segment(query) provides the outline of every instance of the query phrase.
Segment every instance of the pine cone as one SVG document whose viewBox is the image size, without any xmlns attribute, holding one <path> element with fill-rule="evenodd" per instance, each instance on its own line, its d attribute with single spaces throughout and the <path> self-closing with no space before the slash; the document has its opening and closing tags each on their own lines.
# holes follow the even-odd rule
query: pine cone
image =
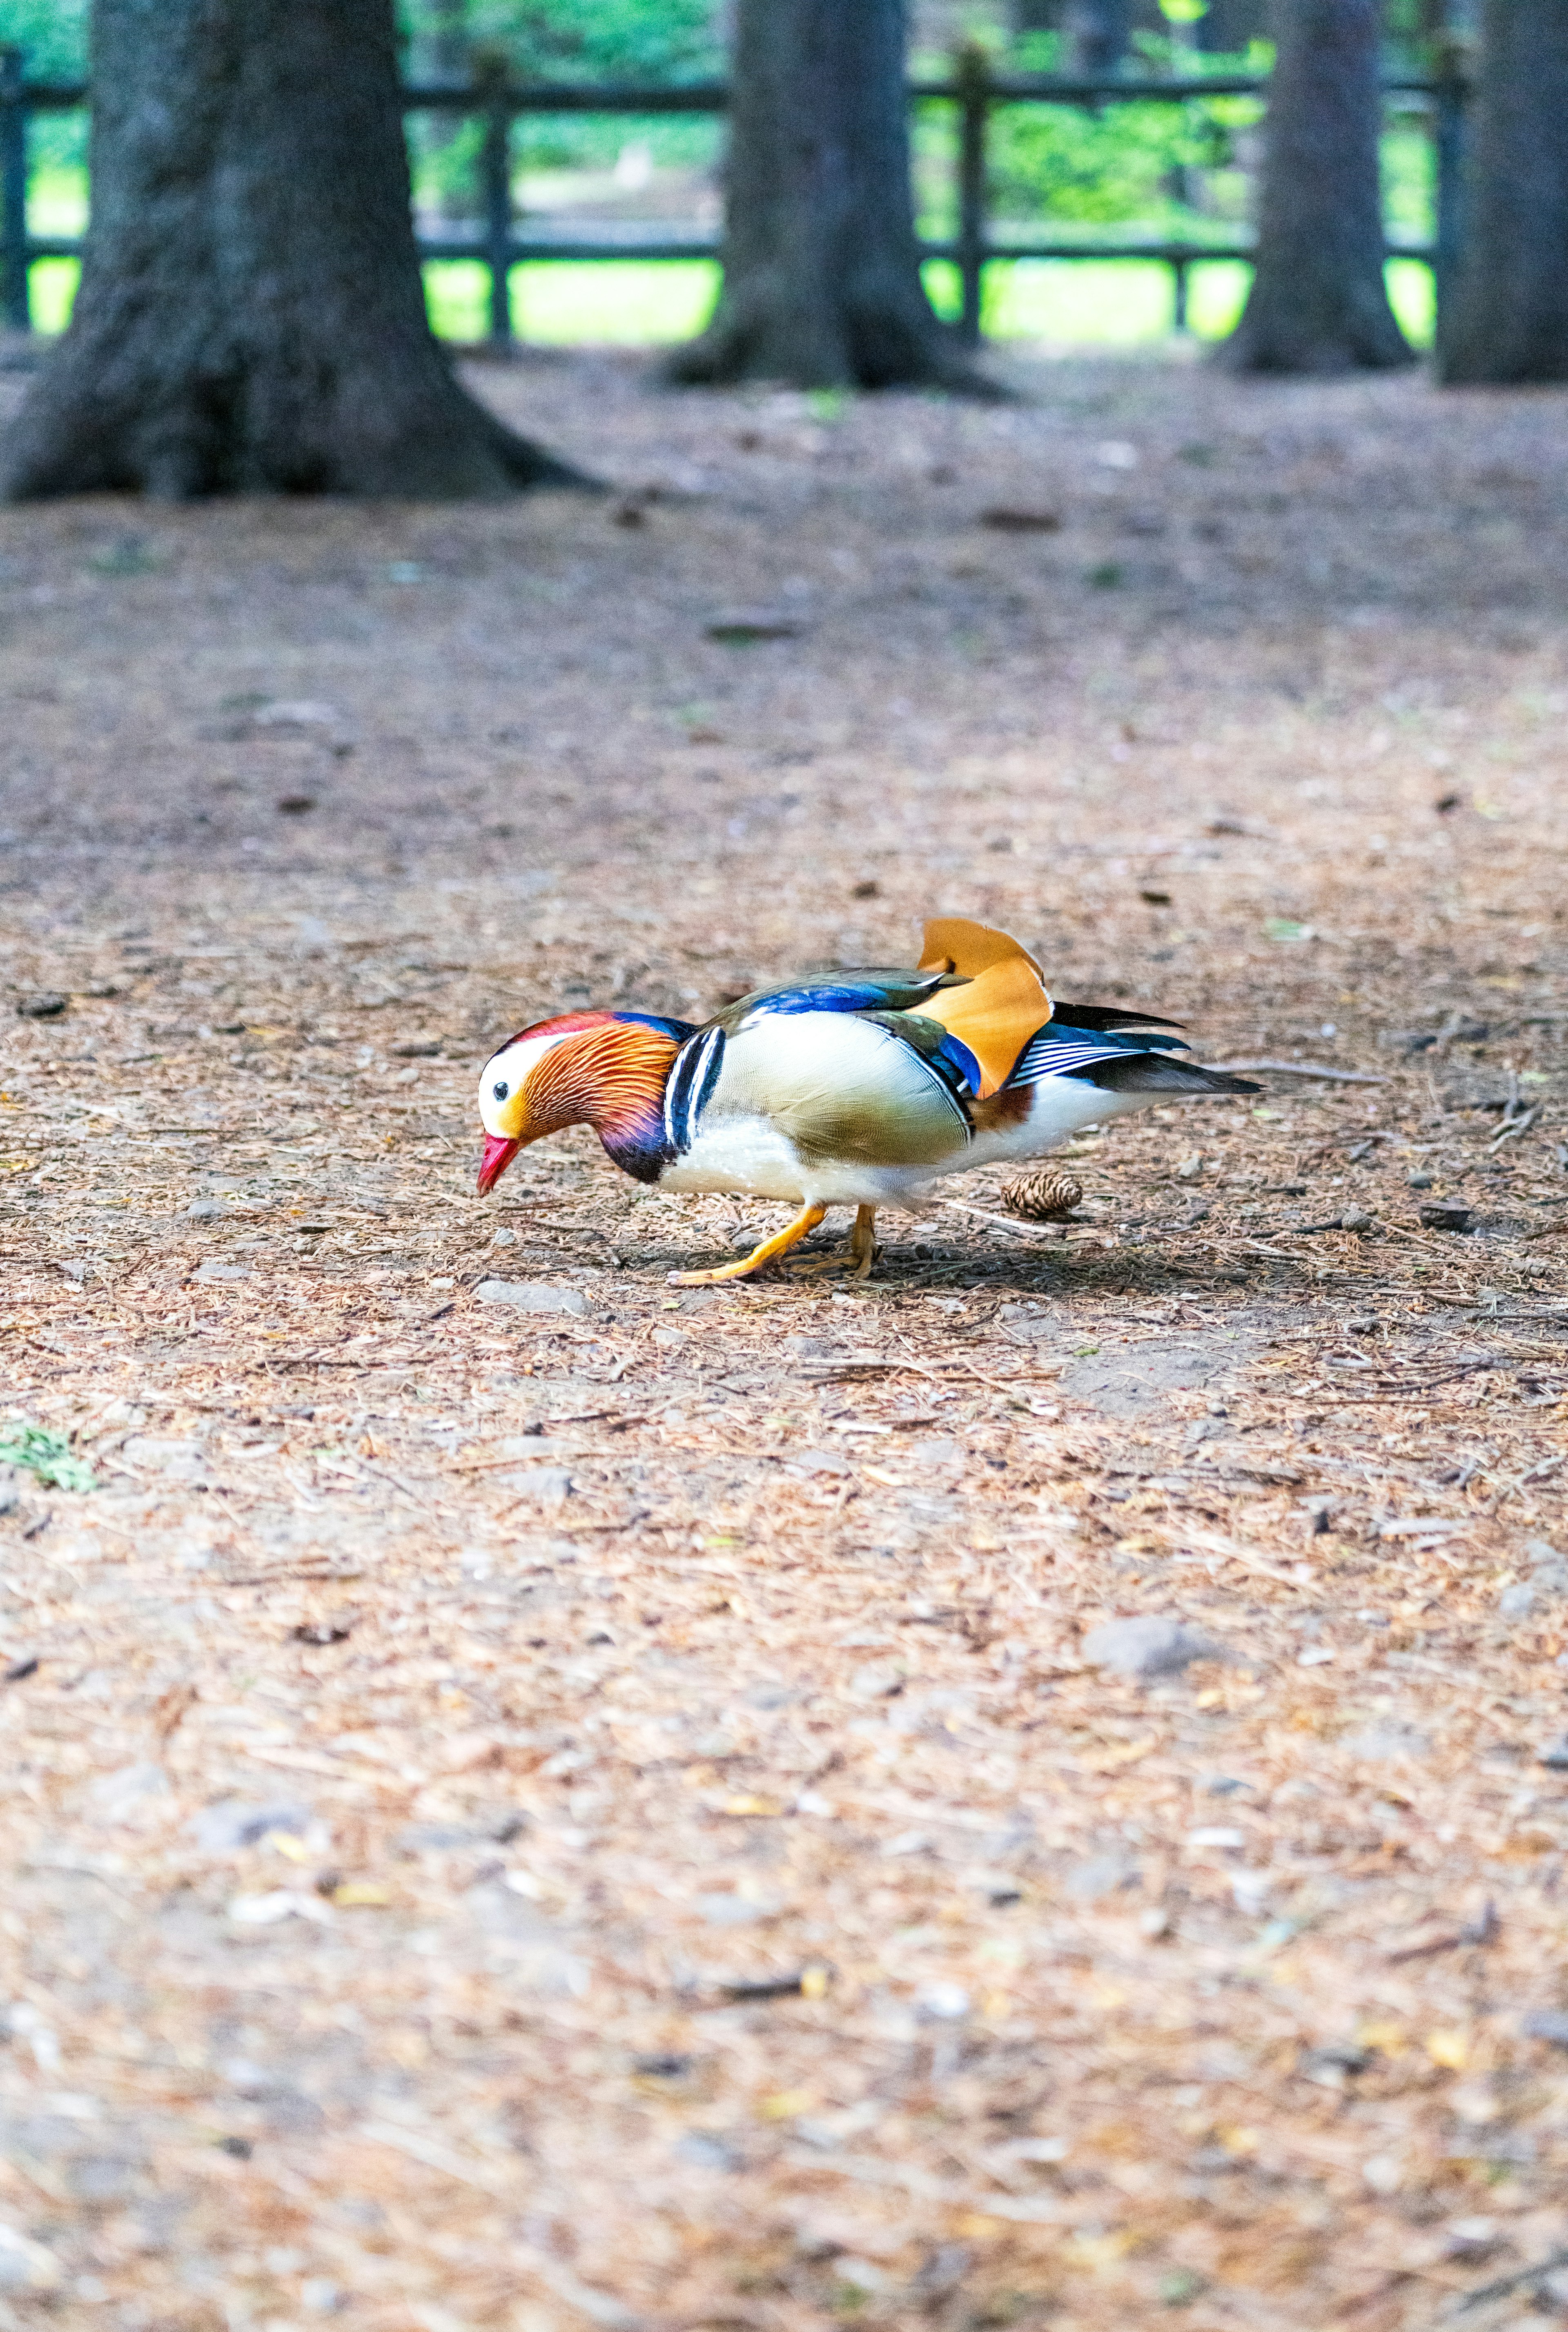
<svg viewBox="0 0 1568 2332">
<path fill-rule="evenodd" d="M 1018 1176 L 1003 1187 L 1000 1194 L 1003 1206 L 1012 1213 L 1037 1220 L 1060 1219 L 1069 1216 L 1084 1199 L 1082 1185 L 1069 1174 L 1058 1171 L 1038 1170 Z"/>
</svg>

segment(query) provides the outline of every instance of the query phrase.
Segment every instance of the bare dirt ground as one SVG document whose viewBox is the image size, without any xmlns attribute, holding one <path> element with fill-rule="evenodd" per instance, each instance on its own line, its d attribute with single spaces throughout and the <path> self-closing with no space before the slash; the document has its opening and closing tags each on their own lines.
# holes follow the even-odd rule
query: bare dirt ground
<svg viewBox="0 0 1568 2332">
<path fill-rule="evenodd" d="M 529 2332 L 712 2327 L 1542 2327 L 1568 2314 L 1568 1667 L 1565 771 L 1568 399 L 1439 396 L 1420 381 L 1243 387 L 1185 368 L 1041 364 L 1015 406 L 661 396 L 635 365 L 580 359 L 483 372 L 483 391 L 620 490 L 479 510 L 73 505 L 0 514 L 3 1438 L 62 1435 L 97 1487 L 19 1467 L 0 1498 L 3 1806 L 0 2319 L 155 2332 Z M 578 1135 L 528 1152 L 489 1204 L 474 1197 L 476 1064 L 512 1028 L 594 999 L 687 1013 L 813 963 L 907 961 L 934 910 L 999 920 L 1037 945 L 1059 990 L 1181 1014 L 1209 1059 L 1312 1063 L 1379 1083 L 1265 1073 L 1258 1104 L 1157 1113 L 1076 1146 L 1086 1201 L 1066 1228 L 1011 1224 L 990 1176 L 900 1218 L 869 1285 L 819 1275 L 677 1294 L 664 1275 L 751 1240 L 776 1209 L 645 1196 Z M 1473 1210 L 1463 1235 L 1421 1225 L 1442 1200 Z"/>
</svg>

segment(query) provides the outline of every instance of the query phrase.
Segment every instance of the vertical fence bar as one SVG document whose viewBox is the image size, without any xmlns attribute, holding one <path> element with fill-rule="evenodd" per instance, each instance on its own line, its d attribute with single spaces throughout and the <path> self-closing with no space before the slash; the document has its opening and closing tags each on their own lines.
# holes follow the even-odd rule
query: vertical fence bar
<svg viewBox="0 0 1568 2332">
<path fill-rule="evenodd" d="M 27 210 L 27 119 L 24 94 L 24 62 L 21 48 L 10 45 L 0 48 L 0 311 L 7 328 L 24 333 L 31 331 Z"/>
<path fill-rule="evenodd" d="M 475 94 L 482 101 L 484 127 L 481 167 L 484 214 L 484 237 L 489 274 L 489 335 L 492 346 L 507 347 L 512 340 L 510 286 L 512 234 L 510 156 L 511 108 L 504 60 L 485 60 L 475 72 Z"/>
<path fill-rule="evenodd" d="M 1438 62 L 1434 129 L 1437 187 L 1434 284 L 1439 329 L 1459 260 L 1464 230 L 1465 110 L 1467 92 L 1460 46 L 1450 37 L 1442 41 Z"/>
<path fill-rule="evenodd" d="M 1173 293 L 1172 327 L 1173 333 L 1181 334 L 1187 332 L 1189 321 L 1189 276 L 1187 261 L 1179 258 L 1172 262 Z"/>
<path fill-rule="evenodd" d="M 975 347 L 980 343 L 982 287 L 987 234 L 987 137 L 990 100 L 989 62 L 985 50 L 978 42 L 970 42 L 959 51 L 954 61 L 954 80 L 960 108 L 959 221 L 958 254 L 961 290 L 959 337 L 965 346 Z"/>
</svg>

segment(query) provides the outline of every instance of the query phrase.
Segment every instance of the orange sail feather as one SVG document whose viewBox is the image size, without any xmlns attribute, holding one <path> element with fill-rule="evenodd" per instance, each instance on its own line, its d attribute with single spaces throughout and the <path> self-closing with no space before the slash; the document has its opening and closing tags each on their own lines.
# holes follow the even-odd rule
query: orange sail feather
<svg viewBox="0 0 1568 2332">
<path fill-rule="evenodd" d="M 937 1020 L 969 1047 L 980 1064 L 983 1080 L 979 1099 L 993 1095 L 1008 1078 L 1028 1042 L 1052 1017 L 1053 1006 L 1036 961 L 1009 934 L 962 919 L 944 919 L 926 924 L 921 969 L 931 970 L 946 964 L 964 983 L 937 991 L 919 1007 L 923 1017 Z"/>
</svg>

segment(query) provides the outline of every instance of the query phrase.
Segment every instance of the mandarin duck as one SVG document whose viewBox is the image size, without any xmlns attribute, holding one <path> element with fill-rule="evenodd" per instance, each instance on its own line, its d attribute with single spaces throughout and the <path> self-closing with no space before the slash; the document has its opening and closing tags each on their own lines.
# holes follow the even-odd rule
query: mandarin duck
<svg viewBox="0 0 1568 2332">
<path fill-rule="evenodd" d="M 829 972 L 748 994 L 701 1026 L 639 1011 L 580 1011 L 540 1022 L 510 1038 L 484 1065 L 478 1094 L 485 1141 L 477 1187 L 488 1193 L 522 1146 L 576 1123 L 591 1123 L 611 1161 L 641 1182 L 674 1192 L 731 1192 L 798 1204 L 796 1219 L 739 1261 L 669 1276 L 688 1286 L 747 1276 L 798 1245 L 836 1204 L 857 1209 L 848 1254 L 863 1277 L 873 1263 L 875 1211 L 883 1205 L 912 1206 L 934 1179 L 992 1163 L 1037 1158 L 1092 1123 L 1163 1101 L 1256 1093 L 1256 1085 L 1171 1056 L 1187 1047 L 1157 1015 L 1052 1000 L 1037 961 L 1007 932 L 949 918 L 927 923 L 919 967 Z"/>
</svg>

